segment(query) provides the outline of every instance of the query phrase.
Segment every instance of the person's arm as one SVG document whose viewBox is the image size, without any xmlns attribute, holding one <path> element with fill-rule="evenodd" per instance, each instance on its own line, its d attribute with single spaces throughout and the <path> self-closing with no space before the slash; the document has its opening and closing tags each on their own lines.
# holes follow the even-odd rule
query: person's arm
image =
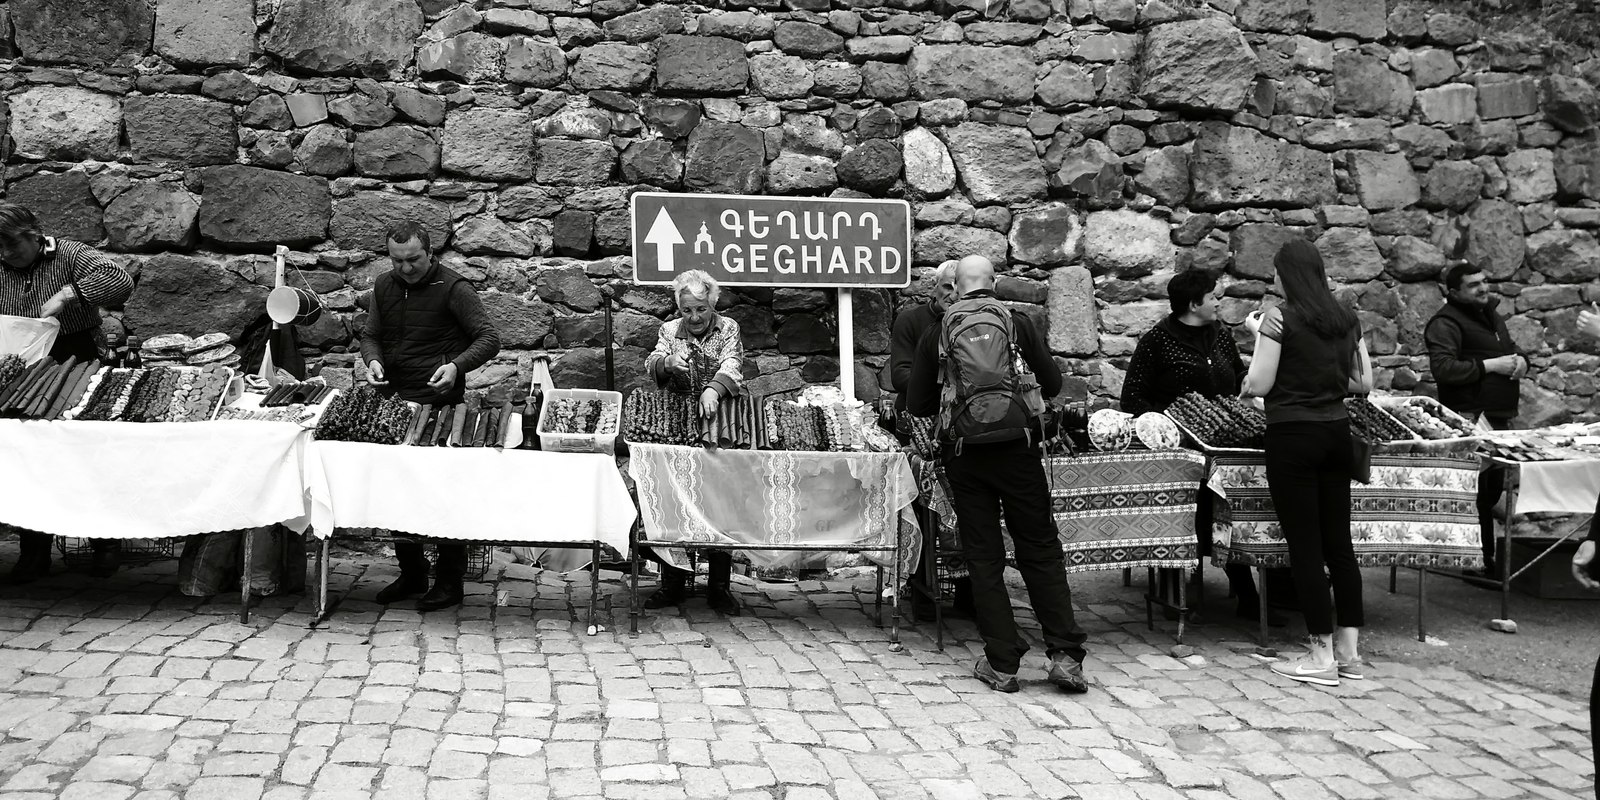
<svg viewBox="0 0 1600 800">
<path fill-rule="evenodd" d="M 936 415 L 939 411 L 938 358 L 938 336 L 924 335 L 918 344 L 912 361 L 910 377 L 906 393 L 906 410 L 914 416 L 929 417 Z"/>
<path fill-rule="evenodd" d="M 738 323 L 731 318 L 723 316 L 718 318 L 721 340 L 718 351 L 719 366 L 709 385 L 717 388 L 719 397 L 724 398 L 738 394 L 743 384 L 743 372 L 744 354 L 740 329 Z"/>
<path fill-rule="evenodd" d="M 1241 395 L 1249 397 L 1264 397 L 1274 386 L 1281 355 L 1282 313 L 1280 307 L 1274 307 L 1263 314 L 1260 331 L 1250 367 L 1241 387 Z"/>
<path fill-rule="evenodd" d="M 1129 414 L 1137 415 L 1156 410 L 1148 395 L 1148 389 L 1157 366 L 1154 340 L 1158 333 L 1153 330 L 1144 335 L 1139 341 L 1127 369 L 1119 402 L 1122 411 Z"/>
<path fill-rule="evenodd" d="M 1441 317 L 1436 317 L 1425 326 L 1424 339 L 1434 380 L 1439 385 L 1470 385 L 1481 381 L 1486 373 L 1483 360 L 1461 357 L 1462 332 L 1458 324 L 1451 320 Z"/>
<path fill-rule="evenodd" d="M 1600 590 L 1600 583 L 1591 577 L 1589 568 L 1596 555 L 1597 549 L 1600 545 L 1600 499 L 1597 499 L 1596 511 L 1590 525 L 1587 537 L 1581 542 L 1571 561 L 1571 572 L 1579 584 L 1590 590 Z"/>
<path fill-rule="evenodd" d="M 675 336 L 675 323 L 670 321 L 659 327 L 657 341 L 651 353 L 646 357 L 645 366 L 647 372 L 659 387 L 665 387 L 668 380 L 668 372 L 666 365 L 671 354 L 670 340 Z"/>
<path fill-rule="evenodd" d="M 134 282 L 128 273 L 92 247 L 73 244 L 62 246 L 60 257 L 67 259 L 71 283 L 63 288 L 47 305 L 43 315 L 54 316 L 62 310 L 66 302 L 74 299 L 87 307 L 108 308 L 120 306 L 128 300 L 134 288 Z"/>
<path fill-rule="evenodd" d="M 381 316 L 378 312 L 374 288 L 373 299 L 368 305 L 366 322 L 359 334 L 358 339 L 359 348 L 363 363 L 370 366 L 374 361 L 381 365 L 384 361 L 384 354 L 381 343 L 383 330 Z"/>
<path fill-rule="evenodd" d="M 1051 355 L 1043 338 L 1038 333 L 1031 320 L 1019 314 L 1013 314 L 1014 326 L 1017 332 L 1018 346 L 1021 351 L 1024 361 L 1033 372 L 1039 383 L 1043 397 L 1047 399 L 1056 397 L 1062 390 L 1063 378 L 1059 367 Z"/>
<path fill-rule="evenodd" d="M 1224 325 L 1219 332 L 1219 346 L 1223 348 L 1225 357 L 1232 370 L 1233 377 L 1232 386 L 1219 387 L 1230 395 L 1236 395 L 1242 387 L 1247 371 L 1232 331 Z"/>
<path fill-rule="evenodd" d="M 1347 391 L 1352 394 L 1369 394 L 1372 390 L 1374 384 L 1372 364 L 1364 336 L 1358 336 L 1356 348 L 1354 369 L 1348 384 Z"/>
<path fill-rule="evenodd" d="M 464 281 L 454 285 L 449 304 L 450 309 L 460 326 L 472 340 L 468 348 L 452 360 L 459 374 L 463 375 L 482 366 L 495 356 L 500 351 L 500 339 L 496 330 L 475 290 Z"/>
<path fill-rule="evenodd" d="M 894 319 L 891 329 L 890 358 L 890 369 L 891 385 L 894 391 L 902 394 L 906 392 L 910 382 L 913 362 L 920 342 L 915 335 L 914 325 L 911 316 L 916 310 L 912 309 L 902 313 Z"/>
</svg>

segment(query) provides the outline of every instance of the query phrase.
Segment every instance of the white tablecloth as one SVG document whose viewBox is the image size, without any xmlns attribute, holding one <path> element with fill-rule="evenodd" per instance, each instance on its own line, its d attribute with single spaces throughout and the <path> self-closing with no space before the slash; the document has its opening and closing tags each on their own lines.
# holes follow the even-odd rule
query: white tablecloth
<svg viewBox="0 0 1600 800">
<path fill-rule="evenodd" d="M 1520 483 L 1515 509 L 1516 513 L 1535 513 L 1540 512 L 1586 514 L 1594 512 L 1597 497 L 1600 493 L 1600 459 L 1515 463 Z"/>
<path fill-rule="evenodd" d="M 413 447 L 314 441 L 308 445 L 305 480 L 311 503 L 311 522 L 315 535 L 326 536 L 336 528 L 381 528 L 430 537 L 465 540 L 543 542 L 602 542 L 626 554 L 629 532 L 638 515 L 612 456 L 479 448 Z"/>
<path fill-rule="evenodd" d="M 107 422 L 0 420 L 0 523 L 55 535 L 122 539 L 157 538 L 242 529 L 284 523 L 303 530 L 308 509 L 300 473 L 307 440 L 294 424 L 236 421 L 140 424 Z"/>
</svg>

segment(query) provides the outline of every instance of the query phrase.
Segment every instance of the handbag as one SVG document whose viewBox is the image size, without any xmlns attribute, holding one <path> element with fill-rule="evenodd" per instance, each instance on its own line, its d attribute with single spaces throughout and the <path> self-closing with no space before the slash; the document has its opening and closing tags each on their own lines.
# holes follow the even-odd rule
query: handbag
<svg viewBox="0 0 1600 800">
<path fill-rule="evenodd" d="M 1352 456 L 1351 475 L 1353 480 L 1364 485 L 1371 484 L 1371 461 L 1373 447 L 1372 443 L 1358 436 L 1352 434 L 1351 438 L 1352 448 Z"/>
</svg>

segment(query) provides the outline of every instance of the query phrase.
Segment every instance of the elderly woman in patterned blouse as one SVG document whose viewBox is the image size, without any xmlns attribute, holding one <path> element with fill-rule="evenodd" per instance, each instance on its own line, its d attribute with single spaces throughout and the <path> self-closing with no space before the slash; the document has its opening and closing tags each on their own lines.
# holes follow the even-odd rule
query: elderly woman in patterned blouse
<svg viewBox="0 0 1600 800">
<path fill-rule="evenodd" d="M 671 284 L 680 317 L 662 324 L 656 346 L 646 360 L 646 369 L 661 387 L 697 397 L 701 416 L 713 417 L 720 401 L 741 391 L 744 354 L 738 322 L 717 313 L 716 308 L 720 291 L 717 282 L 703 271 L 693 270 L 679 274 Z M 727 615 L 739 615 L 741 608 L 730 588 L 731 554 L 726 551 L 712 551 L 709 556 L 708 602 L 711 608 Z M 663 563 L 662 585 L 643 602 L 647 610 L 679 605 L 687 597 L 688 572 Z"/>
</svg>

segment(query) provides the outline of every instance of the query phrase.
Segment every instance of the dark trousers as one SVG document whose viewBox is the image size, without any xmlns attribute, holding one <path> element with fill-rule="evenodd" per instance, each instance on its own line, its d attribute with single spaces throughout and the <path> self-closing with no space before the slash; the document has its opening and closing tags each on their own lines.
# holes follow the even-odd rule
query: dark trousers
<svg viewBox="0 0 1600 800">
<path fill-rule="evenodd" d="M 1268 424 L 1265 442 L 1265 463 L 1270 493 L 1290 553 L 1290 566 L 1309 634 L 1318 635 L 1332 634 L 1334 626 L 1357 627 L 1364 625 L 1361 576 L 1352 548 L 1350 510 L 1350 485 L 1352 470 L 1351 438 L 1347 419 L 1328 422 L 1293 422 Z M 1331 578 L 1333 602 L 1328 598 Z"/>
<path fill-rule="evenodd" d="M 1015 547 L 1017 567 L 1022 576 L 1049 655 L 1063 654 L 1082 662 L 1086 637 L 1075 621 L 1060 540 L 1052 514 L 1048 485 L 1040 450 L 998 445 L 986 447 L 968 445 L 960 456 L 946 456 L 945 465 L 971 580 L 976 619 L 990 666 L 1000 673 L 1015 673 L 1028 648 L 1017 625 L 1004 581 L 1005 551 L 1000 525 L 1002 512 Z"/>
<path fill-rule="evenodd" d="M 1591 739 L 1592 755 L 1596 764 L 1600 766 L 1600 747 L 1595 746 L 1597 732 L 1600 732 L 1600 659 L 1597 660 L 1592 682 L 1590 700 Z M 1596 799 L 1600 800 L 1600 777 L 1596 778 L 1595 791 Z M 1600 525 L 1600 521 L 1597 521 L 1596 525 Z"/>
<path fill-rule="evenodd" d="M 435 566 L 435 580 L 461 583 L 466 572 L 467 544 L 434 540 L 438 560 Z M 399 538 L 393 543 L 403 577 L 427 581 L 428 563 L 421 539 Z"/>
<path fill-rule="evenodd" d="M 1494 507 L 1503 495 L 1506 475 L 1506 468 L 1496 466 L 1485 470 L 1480 474 L 1477 498 L 1477 508 L 1479 513 L 1481 542 L 1486 571 L 1494 572 L 1488 568 L 1496 562 L 1495 516 Z M 1494 430 L 1504 430 L 1510 427 L 1511 419 L 1484 418 Z"/>
</svg>

